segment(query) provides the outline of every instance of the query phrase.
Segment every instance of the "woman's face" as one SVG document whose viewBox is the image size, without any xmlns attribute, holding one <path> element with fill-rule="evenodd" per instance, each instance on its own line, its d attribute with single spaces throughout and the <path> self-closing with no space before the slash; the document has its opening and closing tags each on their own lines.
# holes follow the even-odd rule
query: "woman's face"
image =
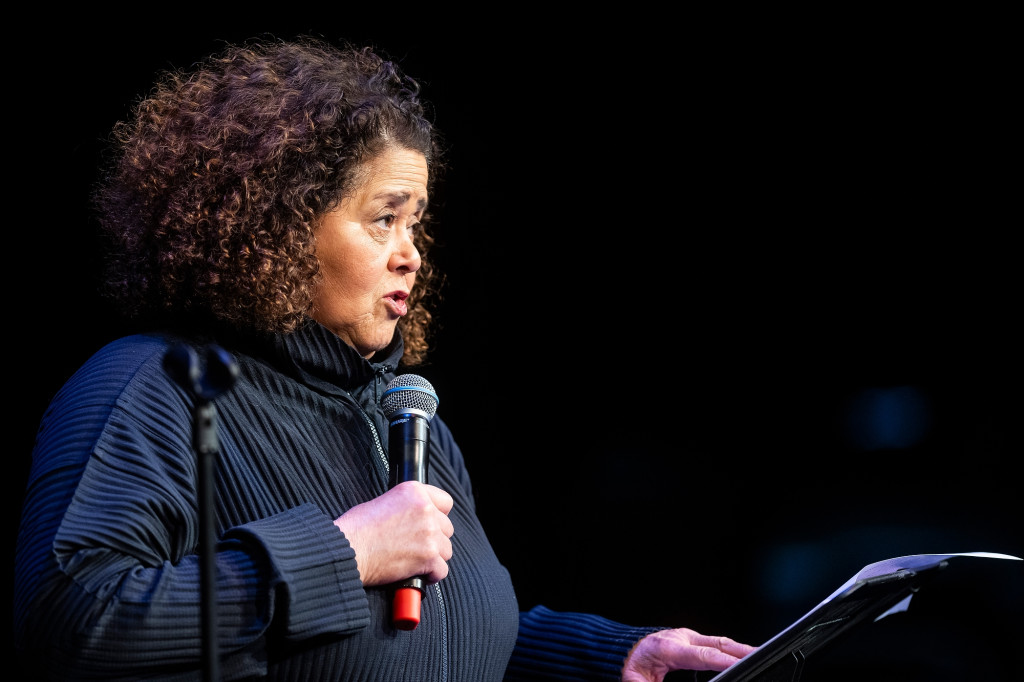
<svg viewBox="0 0 1024 682">
<path fill-rule="evenodd" d="M 420 266 L 420 255 L 413 243 L 413 236 L 427 205 L 427 165 L 423 154 L 403 148 L 389 148 L 362 166 L 362 184 L 332 212 L 325 215 L 316 232 L 317 248 L 323 280 L 313 300 L 313 317 L 368 358 L 391 342 L 399 318 L 407 313 L 406 300 L 415 282 L 415 272 Z"/>
</svg>

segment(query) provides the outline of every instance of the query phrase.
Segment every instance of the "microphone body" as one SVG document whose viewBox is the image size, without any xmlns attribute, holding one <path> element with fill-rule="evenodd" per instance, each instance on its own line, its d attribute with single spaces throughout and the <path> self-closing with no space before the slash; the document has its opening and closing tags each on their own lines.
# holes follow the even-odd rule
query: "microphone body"
<svg viewBox="0 0 1024 682">
<path fill-rule="evenodd" d="M 427 462 L 427 447 L 429 440 L 429 423 L 425 417 L 408 411 L 401 411 L 389 416 L 389 450 L 390 488 L 404 481 L 413 481 L 426 482 Z"/>
<path fill-rule="evenodd" d="M 381 405 L 389 422 L 388 445 L 390 488 L 409 480 L 425 483 L 428 463 L 429 422 L 436 410 L 438 399 L 431 384 L 421 377 L 411 374 L 405 374 L 397 377 L 389 383 L 381 399 Z M 421 601 L 425 584 L 422 577 L 416 576 L 403 581 L 396 586 L 393 598 L 393 623 L 398 630 L 414 630 L 420 622 Z"/>
</svg>

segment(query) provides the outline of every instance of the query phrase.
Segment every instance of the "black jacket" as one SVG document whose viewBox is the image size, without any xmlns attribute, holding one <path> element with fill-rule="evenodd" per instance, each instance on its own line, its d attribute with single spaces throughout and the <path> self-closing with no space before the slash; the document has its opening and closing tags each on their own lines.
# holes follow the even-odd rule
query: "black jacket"
<svg viewBox="0 0 1024 682">
<path fill-rule="evenodd" d="M 378 401 L 403 352 L 400 338 L 369 362 L 320 325 L 311 323 L 295 334 L 242 343 L 219 340 L 240 370 L 235 384 L 212 400 L 217 447 L 215 489 L 218 648 L 221 679 L 483 682 L 504 679 L 617 679 L 625 654 L 637 639 L 656 628 L 631 628 L 595 616 L 553 612 L 541 606 L 520 614 L 509 575 L 494 553 L 476 515 L 470 479 L 461 452 L 440 414 L 431 419 L 428 482 L 449 492 L 455 500 L 450 516 L 455 528 L 449 577 L 425 590 L 421 623 L 414 631 L 397 631 L 390 623 L 390 590 L 362 587 L 351 547 L 332 522 L 348 508 L 382 494 L 388 489 L 387 422 Z M 196 399 L 166 368 L 169 350 L 183 348 L 174 337 L 140 334 L 117 340 L 96 353 L 61 389 L 45 413 L 38 433 L 17 547 L 14 638 L 27 674 L 43 679 L 200 679 L 202 655 L 198 475 L 195 435 Z M 201 365 L 205 346 L 193 345 Z"/>
</svg>

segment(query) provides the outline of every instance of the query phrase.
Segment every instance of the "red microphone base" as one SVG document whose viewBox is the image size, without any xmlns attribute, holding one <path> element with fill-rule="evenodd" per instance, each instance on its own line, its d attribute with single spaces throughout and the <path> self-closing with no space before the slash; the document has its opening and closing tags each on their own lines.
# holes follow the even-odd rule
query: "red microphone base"
<svg viewBox="0 0 1024 682">
<path fill-rule="evenodd" d="M 411 587 L 401 587 L 395 590 L 393 601 L 393 623 L 399 630 L 411 630 L 416 628 L 420 621 L 421 601 L 421 590 Z"/>
</svg>

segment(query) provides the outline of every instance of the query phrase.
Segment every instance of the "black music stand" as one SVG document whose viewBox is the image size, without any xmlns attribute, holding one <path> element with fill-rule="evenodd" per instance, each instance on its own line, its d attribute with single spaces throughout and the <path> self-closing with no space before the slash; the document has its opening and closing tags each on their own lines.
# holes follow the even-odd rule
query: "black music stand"
<svg viewBox="0 0 1024 682">
<path fill-rule="evenodd" d="M 1014 556 L 981 552 L 954 554 L 924 554 L 893 558 L 868 565 L 812 610 L 728 669 L 711 678 L 708 682 L 799 682 L 805 662 L 812 654 L 858 626 L 906 609 L 912 596 L 935 577 L 935 573 L 947 567 L 949 559 L 965 556 L 1022 560 Z"/>
</svg>

